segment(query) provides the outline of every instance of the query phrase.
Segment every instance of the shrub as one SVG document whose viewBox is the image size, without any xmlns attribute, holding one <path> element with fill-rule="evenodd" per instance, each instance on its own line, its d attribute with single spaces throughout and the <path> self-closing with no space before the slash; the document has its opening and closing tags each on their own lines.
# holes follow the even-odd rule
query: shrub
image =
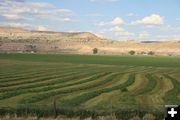
<svg viewBox="0 0 180 120">
<path fill-rule="evenodd" d="M 169 53 L 168 56 L 173 56 L 173 55 Z"/>
<path fill-rule="evenodd" d="M 130 55 L 134 55 L 136 53 L 134 52 L 136 51 L 133 50 L 129 51 L 129 53 Z"/>
<path fill-rule="evenodd" d="M 139 54 L 145 54 L 147 53 L 143 51 Z"/>
<path fill-rule="evenodd" d="M 37 48 L 36 45 L 25 45 L 25 51 L 28 52 L 37 52 Z"/>
<path fill-rule="evenodd" d="M 98 49 L 96 48 L 93 49 L 93 54 L 97 54 L 98 53 Z"/>
<path fill-rule="evenodd" d="M 152 51 L 149 51 L 148 54 L 149 55 L 153 55 L 156 54 Z"/>
</svg>

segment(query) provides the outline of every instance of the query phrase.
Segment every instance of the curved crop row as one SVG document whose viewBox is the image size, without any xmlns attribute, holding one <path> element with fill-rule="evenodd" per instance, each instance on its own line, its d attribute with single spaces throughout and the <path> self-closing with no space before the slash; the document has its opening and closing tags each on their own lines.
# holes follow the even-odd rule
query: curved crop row
<svg viewBox="0 0 180 120">
<path fill-rule="evenodd" d="M 105 73 L 107 74 L 106 77 L 107 77 L 106 79 L 102 79 L 102 80 L 98 78 L 99 79 L 95 79 L 99 81 L 96 82 L 88 85 L 83 85 L 83 84 L 79 86 L 75 86 L 70 88 L 68 87 L 66 87 L 66 89 L 55 90 L 41 93 L 37 94 L 38 95 L 30 96 L 32 97 L 25 100 L 22 100 L 26 103 L 29 102 L 27 103 L 32 103 L 40 101 L 46 98 L 48 98 L 52 96 L 65 94 L 81 91 L 90 89 L 94 88 L 93 89 L 107 83 L 108 82 L 110 82 L 114 77 L 118 75 L 118 73 L 114 74 L 111 74 L 107 73 L 109 74 Z M 105 75 L 101 76 L 104 77 L 105 77 Z"/>
<path fill-rule="evenodd" d="M 57 86 L 49 85 L 41 86 L 36 88 L 36 87 L 31 88 L 27 89 L 21 90 L 16 91 L 8 92 L 1 96 L 4 96 L 4 99 L 6 95 L 6 98 L 14 97 L 11 95 L 18 95 L 28 93 L 34 93 L 43 92 L 55 89 L 62 88 L 63 86 L 63 85 L 64 84 Z M 80 79 L 84 79 L 87 80 L 85 79 L 89 80 L 94 79 L 94 77 L 90 78 L 82 78 Z M 68 81 L 70 81 L 74 80 L 74 77 L 70 79 L 68 77 Z M 63 79 L 63 81 L 59 81 L 59 83 L 63 83 L 64 80 L 66 79 Z M 54 84 L 57 85 L 58 83 Z M 80 76 L 79 73 L 78 75 Z M 100 76 L 95 76 L 98 77 Z M 68 85 L 64 85 L 65 86 L 66 86 Z"/>
<path fill-rule="evenodd" d="M 25 66 L 29 69 L 24 69 L 24 66 L 22 70 L 21 71 L 18 67 L 16 68 L 17 67 L 13 68 L 11 65 L 10 67 L 7 67 L 11 69 L 10 70 L 8 69 L 9 70 L 4 69 L 0 71 L 1 73 L 4 72 L 6 72 L 4 74 L 0 76 L 0 80 L 3 79 L 12 79 L 18 77 L 22 77 L 24 75 L 30 75 L 36 73 L 38 73 L 40 71 L 45 71 L 50 70 L 51 72 L 52 68 L 47 67 L 46 70 L 44 67 L 38 66 L 33 66 L 31 69 L 31 66 Z"/>
<path fill-rule="evenodd" d="M 19 78 L 15 78 L 12 80 L 8 80 L 4 79 L 4 83 L 3 81 L 2 84 L 0 86 L 1 88 L 6 87 L 8 87 L 20 85 L 22 84 L 23 85 L 24 84 L 36 82 L 38 81 L 39 78 L 44 78 L 48 76 L 57 76 L 54 74 L 60 74 L 65 72 L 50 71 L 52 72 L 47 72 L 37 73 L 33 75 L 25 76 L 23 74 L 23 76 Z M 37 81 L 36 80 L 37 78 Z"/>
<path fill-rule="evenodd" d="M 62 101 L 62 105 L 65 106 L 70 106 L 74 107 L 79 105 L 89 100 L 102 94 L 105 93 L 111 92 L 115 90 L 119 90 L 123 91 L 125 89 L 130 85 L 134 83 L 135 78 L 135 74 L 130 74 L 128 79 L 125 83 L 117 85 L 113 87 L 109 88 L 105 88 L 98 90 L 91 91 L 87 93 L 85 93 L 81 95 L 71 99 L 70 100 Z M 112 77 L 111 79 L 113 79 Z"/>
<path fill-rule="evenodd" d="M 22 94 L 27 93 L 28 91 L 28 89 L 32 89 L 37 87 L 38 89 L 38 87 L 47 86 L 52 84 L 56 84 L 57 82 L 61 83 L 66 82 L 71 78 L 72 79 L 79 78 L 83 78 L 81 77 L 88 75 L 86 74 L 79 74 L 81 75 L 77 74 L 79 75 L 67 77 L 66 79 L 61 78 L 61 79 L 62 80 L 58 79 L 55 81 L 51 81 L 51 78 L 50 80 L 48 79 L 50 82 L 47 83 L 45 82 L 46 83 L 34 84 L 26 86 L 22 86 L 15 89 L 14 87 L 14 90 L 7 90 L 10 92 L 5 92 L 1 94 L 0 95 L 0 100 L 8 98 Z M 66 76 L 68 76 L 67 73 Z M 73 73 L 76 74 L 78 73 Z"/>
<path fill-rule="evenodd" d="M 40 74 L 28 76 L 24 76 L 26 77 L 20 79 L 20 78 L 18 79 L 17 77 L 17 80 L 13 80 L 12 82 L 5 81 L 9 83 L 4 84 L 1 84 L 0 87 L 7 87 L 16 86 L 23 85 L 31 83 L 36 83 L 41 81 L 45 78 L 46 79 L 48 75 L 49 77 L 47 78 L 52 79 L 53 77 L 55 78 L 59 77 L 57 76 L 61 77 L 61 74 L 67 73 L 65 74 L 74 73 L 81 72 L 81 70 L 75 70 L 77 71 L 71 70 L 64 70 L 62 71 L 52 71 Z"/>
<path fill-rule="evenodd" d="M 173 84 L 174 88 L 171 90 L 165 93 L 164 99 L 167 104 L 179 104 L 180 102 L 180 98 L 179 100 L 178 96 L 180 92 L 180 82 L 177 82 L 179 81 L 166 74 L 164 74 L 165 77 L 169 79 L 170 79 Z"/>
<path fill-rule="evenodd" d="M 163 98 L 166 92 L 172 89 L 173 87 L 173 86 L 170 80 L 165 78 L 164 78 L 158 74 L 159 75 L 154 76 L 154 77 L 156 80 L 156 85 L 154 89 L 149 93 L 146 94 L 146 100 L 145 100 L 147 104 L 152 103 L 150 104 L 154 104 L 154 106 L 157 105 L 161 105 L 165 103 L 164 102 Z M 156 107 L 158 108 L 160 106 Z"/>
<path fill-rule="evenodd" d="M 20 74 L 13 75 L 9 75 L 1 76 L 0 82 L 3 83 L 9 82 L 21 79 L 25 79 L 27 75 L 28 76 L 32 76 L 40 74 L 46 71 L 44 70 L 41 71 L 41 70 L 36 71 L 38 70 L 34 71 L 28 72 L 27 73 L 25 72 L 19 75 Z"/>
<path fill-rule="evenodd" d="M 13 86 L 0 88 L 1 92 L 6 92 L 16 90 L 28 89 L 30 88 L 42 86 L 44 85 L 45 86 L 51 84 L 55 84 L 55 83 L 63 78 L 68 77 L 68 79 L 70 75 L 77 75 L 78 72 L 72 72 L 66 73 L 66 72 L 63 74 L 52 76 L 46 76 L 34 79 L 38 81 L 36 82 L 35 82 L 27 84 L 23 84 L 18 86 L 17 84 L 17 86 Z"/>
<path fill-rule="evenodd" d="M 166 93 L 167 92 L 173 89 L 174 86 L 173 85 L 171 81 L 171 80 L 166 78 L 161 75 L 157 74 L 159 75 L 156 75 L 157 80 L 157 84 L 155 88 L 151 93 L 150 96 L 152 99 L 151 99 L 153 103 L 159 104 L 161 104 L 159 105 L 164 104 L 163 96 L 164 97 Z"/>
<path fill-rule="evenodd" d="M 147 85 L 148 81 L 149 80 L 145 79 L 145 75 L 141 73 L 139 74 L 137 74 L 135 80 L 135 82 L 130 86 L 128 86 L 128 91 L 130 92 L 134 92 L 140 89 L 144 86 Z"/>
<path fill-rule="evenodd" d="M 9 79 L 6 79 L 0 80 L 1 83 L 6 83 L 20 81 L 26 81 L 30 78 L 32 78 L 36 77 L 41 76 L 41 74 L 42 72 L 42 76 L 44 74 L 46 74 L 46 77 L 49 73 L 49 75 L 58 74 L 59 74 L 58 71 L 66 72 L 75 71 L 83 71 L 83 68 L 79 68 L 73 67 L 75 68 L 70 67 L 72 68 L 65 69 L 61 69 L 57 68 L 59 69 L 49 70 L 38 71 L 37 69 L 35 73 L 30 73 L 27 75 L 28 74 L 23 74 L 18 77 L 17 76 L 13 76 Z M 90 70 L 94 68 L 88 68 L 89 71 L 92 71 Z"/>
<path fill-rule="evenodd" d="M 139 88 L 133 91 L 129 91 L 125 93 L 121 96 L 120 101 L 119 99 L 120 103 L 121 103 L 126 106 L 128 105 L 129 106 L 135 106 L 136 104 L 136 99 L 138 103 L 141 103 L 142 98 L 144 98 L 144 96 L 145 96 L 155 88 L 156 84 L 156 79 L 150 74 L 146 74 L 144 80 L 146 77 L 148 81 L 146 82 L 148 83 L 144 83 L 146 84 L 140 87 L 142 88 Z M 136 81 L 139 79 L 135 79 Z M 144 103 L 143 101 L 142 103 Z"/>
</svg>

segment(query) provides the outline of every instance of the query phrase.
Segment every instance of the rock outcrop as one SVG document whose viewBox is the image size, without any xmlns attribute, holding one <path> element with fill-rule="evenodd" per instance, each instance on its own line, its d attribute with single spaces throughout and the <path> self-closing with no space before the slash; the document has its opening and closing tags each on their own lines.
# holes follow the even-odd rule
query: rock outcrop
<svg viewBox="0 0 180 120">
<path fill-rule="evenodd" d="M 169 55 L 180 55 L 180 42 L 178 41 L 173 41 L 155 42 L 157 41 L 150 42 L 142 41 L 144 42 L 130 41 L 117 41 L 113 40 L 103 39 L 91 33 L 87 32 L 79 32 L 75 33 L 61 32 L 39 31 L 31 31 L 17 28 L 5 27 L 0 27 L 0 52 L 42 52 L 69 53 L 91 54 L 92 54 L 92 49 L 94 48 L 98 48 L 98 53 L 101 54 L 128 54 L 129 51 L 133 50 L 138 54 L 146 54 L 150 51 L 152 51 L 156 53 L 154 54 Z"/>
</svg>

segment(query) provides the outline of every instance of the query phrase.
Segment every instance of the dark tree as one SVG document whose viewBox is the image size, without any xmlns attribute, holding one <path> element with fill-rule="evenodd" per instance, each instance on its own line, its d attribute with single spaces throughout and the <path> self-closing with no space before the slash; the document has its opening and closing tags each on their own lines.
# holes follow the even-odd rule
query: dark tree
<svg viewBox="0 0 180 120">
<path fill-rule="evenodd" d="M 156 54 L 152 51 L 149 51 L 148 54 L 149 55 L 153 55 Z"/>
<path fill-rule="evenodd" d="M 93 49 L 93 54 L 97 54 L 98 53 L 98 49 L 96 48 Z"/>
<path fill-rule="evenodd" d="M 146 52 L 142 51 L 141 54 L 146 54 Z"/>
<path fill-rule="evenodd" d="M 130 55 L 134 55 L 136 53 L 134 52 L 136 51 L 133 50 L 129 51 L 129 53 Z"/>
</svg>

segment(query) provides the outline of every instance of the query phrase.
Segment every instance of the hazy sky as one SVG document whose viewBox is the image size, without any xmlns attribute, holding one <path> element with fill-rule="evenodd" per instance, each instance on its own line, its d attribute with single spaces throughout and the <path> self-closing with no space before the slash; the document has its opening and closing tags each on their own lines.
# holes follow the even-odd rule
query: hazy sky
<svg viewBox="0 0 180 120">
<path fill-rule="evenodd" d="M 94 33 L 97 35 L 118 40 L 130 39 L 143 40 L 150 40 L 175 39 L 180 39 L 180 0 L 0 0 L 0 26 L 8 26 L 21 27 L 33 30 L 41 30 L 64 31 L 71 32 L 86 31 Z"/>
</svg>

